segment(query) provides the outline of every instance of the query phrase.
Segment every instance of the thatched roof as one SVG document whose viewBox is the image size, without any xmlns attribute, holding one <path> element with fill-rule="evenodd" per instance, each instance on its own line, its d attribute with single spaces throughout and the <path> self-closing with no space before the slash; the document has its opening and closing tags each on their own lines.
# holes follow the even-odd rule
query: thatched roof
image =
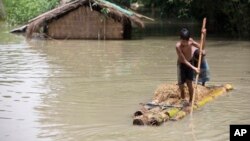
<svg viewBox="0 0 250 141">
<path fill-rule="evenodd" d="M 108 16 L 118 21 L 130 20 L 132 22 L 136 25 L 143 28 L 144 24 L 141 19 L 144 18 L 149 19 L 151 19 L 147 17 L 131 11 L 129 11 L 118 6 L 114 4 L 104 0 L 76 0 L 60 6 L 47 12 L 40 15 L 31 20 L 25 25 L 19 28 L 12 30 L 11 33 L 26 32 L 27 37 L 31 37 L 33 33 L 37 31 L 42 27 L 53 20 L 54 19 L 60 18 L 60 16 L 62 16 L 68 13 L 81 6 L 88 6 L 93 10 L 100 11 L 104 8 L 108 10 L 107 15 Z"/>
</svg>

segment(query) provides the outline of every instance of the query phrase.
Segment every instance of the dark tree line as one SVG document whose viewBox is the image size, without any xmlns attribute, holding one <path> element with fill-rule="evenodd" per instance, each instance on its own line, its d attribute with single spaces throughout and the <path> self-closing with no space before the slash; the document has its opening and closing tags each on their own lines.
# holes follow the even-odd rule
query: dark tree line
<svg viewBox="0 0 250 141">
<path fill-rule="evenodd" d="M 137 2 L 144 6 L 142 8 L 151 9 L 156 9 L 159 11 L 158 16 L 163 19 L 179 19 L 194 20 L 201 21 L 203 17 L 207 17 L 208 20 L 207 27 L 210 33 L 222 33 L 230 36 L 242 38 L 246 38 L 250 39 L 250 18 L 249 14 L 250 12 L 250 0 L 107 0 L 117 4 L 125 7 L 129 7 L 133 3 Z M 60 0 L 0 0 L 0 19 L 3 18 L 5 12 L 5 19 L 10 23 L 15 24 L 19 24 L 24 23 L 28 20 L 42 13 L 55 7 L 59 4 Z M 73 0 L 66 0 L 71 1 Z M 5 9 L 5 11 L 2 10 Z"/>
<path fill-rule="evenodd" d="M 5 13 L 2 1 L 0 0 L 0 19 L 1 21 L 4 17 Z"/>
<path fill-rule="evenodd" d="M 210 32 L 217 33 L 222 33 L 230 36 L 242 38 L 250 38 L 250 0 L 137 0 L 141 3 L 147 8 L 157 8 L 160 12 L 159 14 L 161 18 L 168 18 L 175 19 L 173 18 L 182 19 L 194 19 L 198 21 L 201 21 L 203 17 L 207 17 L 208 21 L 207 25 Z M 114 1 L 123 3 L 125 2 L 129 3 L 136 2 L 133 0 L 112 0 Z"/>
<path fill-rule="evenodd" d="M 248 0 L 220 0 L 216 1 L 206 0 L 193 0 L 193 1 L 190 8 L 190 15 L 199 20 L 203 17 L 205 16 L 209 19 L 208 21 L 208 25 L 211 30 L 215 32 L 221 33 L 224 32 L 231 35 L 235 37 L 244 37 L 249 38 L 250 34 L 250 15 L 249 17 L 250 9 L 250 1 Z"/>
</svg>

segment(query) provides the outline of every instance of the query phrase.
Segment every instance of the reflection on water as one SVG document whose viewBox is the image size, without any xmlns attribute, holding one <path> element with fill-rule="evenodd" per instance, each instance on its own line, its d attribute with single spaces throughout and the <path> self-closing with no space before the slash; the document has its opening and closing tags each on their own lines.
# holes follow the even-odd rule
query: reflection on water
<svg viewBox="0 0 250 141">
<path fill-rule="evenodd" d="M 207 57 L 211 70 L 211 80 L 208 84 L 217 85 L 227 83 L 233 83 L 235 90 L 200 109 L 194 112 L 192 125 L 188 117 L 178 122 L 169 122 L 158 128 L 150 127 L 138 127 L 132 126 L 132 113 L 139 108 L 138 103 L 146 101 L 150 99 L 155 88 L 163 82 L 176 83 L 176 55 L 174 46 L 179 37 L 147 38 L 142 40 L 120 41 L 106 41 L 82 40 L 60 41 L 54 40 L 46 41 L 36 40 L 26 41 L 21 38 L 12 43 L 9 38 L 17 38 L 9 35 L 8 40 L 1 41 L 0 46 L 0 126 L 0 140 L 75 140 L 98 141 L 112 140 L 116 141 L 139 140 L 151 141 L 156 140 L 194 140 L 194 136 L 198 140 L 229 140 L 229 124 L 246 124 L 250 122 L 249 100 L 250 68 L 250 42 L 217 40 L 208 39 L 206 44 L 207 50 Z M 191 126 L 194 128 L 192 133 Z"/>
</svg>

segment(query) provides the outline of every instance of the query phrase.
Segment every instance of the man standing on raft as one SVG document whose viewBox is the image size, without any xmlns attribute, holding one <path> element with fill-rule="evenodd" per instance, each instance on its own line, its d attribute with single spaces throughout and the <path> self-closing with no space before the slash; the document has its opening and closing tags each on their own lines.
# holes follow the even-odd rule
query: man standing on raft
<svg viewBox="0 0 250 141">
<path fill-rule="evenodd" d="M 188 88 L 189 94 L 189 104 L 186 105 L 191 105 L 193 96 L 193 83 L 192 83 L 194 75 L 194 70 L 196 74 L 197 73 L 200 73 L 200 69 L 198 69 L 194 63 L 195 60 L 194 57 L 198 56 L 194 54 L 199 51 L 195 51 L 200 48 L 200 44 L 199 44 L 193 40 L 190 36 L 190 33 L 188 29 L 186 28 L 182 28 L 180 34 L 180 41 L 177 42 L 176 46 L 176 50 L 178 57 L 177 65 L 178 79 L 178 83 L 180 90 L 181 94 L 181 98 L 184 102 L 186 101 L 185 99 L 184 84 L 186 83 Z M 205 53 L 203 50 L 203 55 L 204 57 Z M 206 30 L 201 31 L 204 32 L 206 32 Z M 204 81 L 204 83 L 202 82 L 204 85 L 205 83 Z"/>
</svg>

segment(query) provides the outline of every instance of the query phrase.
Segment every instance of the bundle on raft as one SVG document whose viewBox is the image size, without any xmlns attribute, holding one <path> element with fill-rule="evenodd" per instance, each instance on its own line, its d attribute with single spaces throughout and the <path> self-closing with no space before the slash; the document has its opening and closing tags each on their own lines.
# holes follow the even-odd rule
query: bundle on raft
<svg viewBox="0 0 250 141">
<path fill-rule="evenodd" d="M 191 106 L 188 106 L 184 104 L 180 97 L 180 91 L 178 87 L 178 85 L 170 84 L 161 84 L 156 90 L 153 97 L 152 101 L 149 102 L 145 104 L 141 103 L 140 105 L 142 106 L 140 110 L 136 111 L 134 114 L 133 121 L 133 125 L 151 125 L 158 126 L 165 122 L 170 121 L 175 121 L 181 119 L 190 113 L 191 109 Z M 218 86 L 214 86 L 206 87 L 198 85 L 197 88 L 197 93 L 195 99 L 195 101 L 194 110 L 205 105 L 207 103 L 213 100 L 217 97 L 233 89 L 233 86 L 229 84 L 224 84 L 226 85 Z M 186 86 L 185 88 L 185 92 L 187 100 L 189 99 L 188 94 L 188 90 Z"/>
</svg>

